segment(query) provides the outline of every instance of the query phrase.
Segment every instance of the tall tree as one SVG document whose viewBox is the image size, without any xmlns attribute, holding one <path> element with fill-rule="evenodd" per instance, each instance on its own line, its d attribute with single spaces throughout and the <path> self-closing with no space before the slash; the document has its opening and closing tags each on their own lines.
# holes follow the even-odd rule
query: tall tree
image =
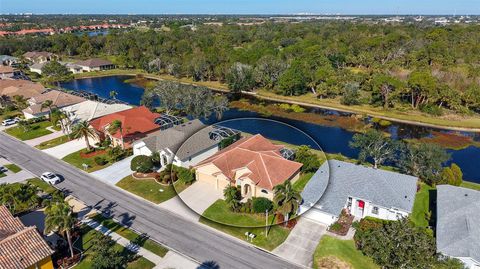
<svg viewBox="0 0 480 269">
<path fill-rule="evenodd" d="M 45 216 L 46 214 L 45 223 L 45 233 L 47 234 L 53 231 L 57 231 L 66 236 L 69 246 L 70 252 L 72 258 L 74 255 L 73 246 L 71 236 L 71 232 L 74 227 L 75 222 L 75 218 L 71 209 L 69 205 L 64 201 L 52 203 L 45 209 Z"/>
<path fill-rule="evenodd" d="M 255 86 L 255 81 L 253 73 L 253 68 L 249 65 L 243 64 L 238 62 L 233 64 L 229 71 L 227 75 L 227 83 L 231 92 L 236 93 L 240 93 L 243 91 L 252 91 Z"/>
<path fill-rule="evenodd" d="M 417 108 L 421 105 L 427 104 L 429 101 L 429 97 L 435 94 L 436 86 L 436 81 L 429 71 L 414 71 L 410 76 L 408 80 L 408 85 L 410 89 L 410 93 L 411 103 L 412 108 Z"/>
<path fill-rule="evenodd" d="M 52 109 L 53 105 L 53 101 L 51 100 L 45 100 L 41 105 L 41 110 L 43 110 L 47 108 L 48 108 L 48 113 L 50 119 L 51 117 Z"/>
<path fill-rule="evenodd" d="M 70 71 L 63 65 L 56 61 L 50 61 L 45 64 L 42 68 L 42 75 L 47 83 L 51 83 L 64 81 L 72 79 L 72 75 Z"/>
<path fill-rule="evenodd" d="M 385 161 L 393 159 L 394 156 L 398 148 L 398 143 L 387 137 L 381 132 L 374 129 L 369 129 L 366 133 L 362 134 L 355 134 L 352 141 L 350 143 L 350 147 L 359 149 L 360 150 L 358 159 L 363 162 L 369 158 L 373 159 L 373 163 L 375 170 L 380 165 L 382 165 Z"/>
<path fill-rule="evenodd" d="M 281 94 L 285 95 L 296 96 L 304 94 L 308 91 L 307 82 L 304 71 L 300 63 L 295 62 L 280 76 L 278 84 L 278 89 Z"/>
<path fill-rule="evenodd" d="M 120 133 L 121 141 L 121 146 L 123 150 L 125 148 L 124 141 L 124 135 L 123 137 L 124 131 L 123 129 L 124 127 L 121 121 L 119 120 L 115 120 L 111 122 L 108 128 L 108 132 L 111 134 L 116 134 L 117 132 Z"/>
<path fill-rule="evenodd" d="M 81 138 L 85 139 L 86 147 L 87 145 L 87 150 L 90 151 L 91 149 L 89 139 L 96 139 L 97 135 L 94 129 L 90 128 L 89 123 L 86 121 L 82 121 L 80 122 L 75 124 L 74 126 L 71 134 L 72 138 L 77 139 L 81 139 Z"/>
</svg>

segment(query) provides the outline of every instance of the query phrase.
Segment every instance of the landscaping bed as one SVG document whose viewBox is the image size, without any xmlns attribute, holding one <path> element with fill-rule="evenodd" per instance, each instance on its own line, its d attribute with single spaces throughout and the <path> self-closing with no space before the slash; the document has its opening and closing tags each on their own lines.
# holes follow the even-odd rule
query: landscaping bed
<svg viewBox="0 0 480 269">
<path fill-rule="evenodd" d="M 353 240 L 341 240 L 328 235 L 324 235 L 321 240 L 316 249 L 313 258 L 313 268 L 321 269 L 326 268 L 343 268 L 366 269 L 378 269 L 379 267 L 368 257 L 362 254 L 362 252 L 356 249 L 355 244 Z M 333 267 L 336 265 L 344 265 L 340 267 Z M 340 263 L 336 261 L 340 259 Z"/>
<path fill-rule="evenodd" d="M 328 228 L 328 231 L 338 235 L 343 236 L 347 235 L 348 231 L 353 223 L 354 217 L 353 215 L 349 214 L 348 213 L 346 209 L 343 209 L 339 217 L 339 219 Z"/>
<path fill-rule="evenodd" d="M 99 149 L 101 150 L 88 151 L 85 149 L 72 153 L 62 158 L 62 160 L 80 169 L 84 170 L 83 164 L 88 165 L 87 172 L 93 172 L 107 167 L 114 163 L 131 155 L 131 151 L 118 149 L 116 148 L 112 148 L 107 150 Z"/>
<path fill-rule="evenodd" d="M 18 173 L 18 172 L 22 171 L 22 169 L 16 165 L 14 164 L 8 164 L 4 166 L 9 170 L 14 173 Z"/>
</svg>

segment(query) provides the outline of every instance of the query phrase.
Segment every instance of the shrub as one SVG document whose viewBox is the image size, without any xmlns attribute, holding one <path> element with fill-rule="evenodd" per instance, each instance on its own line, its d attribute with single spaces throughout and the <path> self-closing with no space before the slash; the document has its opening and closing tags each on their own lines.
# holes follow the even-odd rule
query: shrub
<svg viewBox="0 0 480 269">
<path fill-rule="evenodd" d="M 177 171 L 178 175 L 178 179 L 182 181 L 182 182 L 186 184 L 190 184 L 194 182 L 195 180 L 195 175 L 193 171 L 182 167 L 176 167 L 175 170 Z"/>
<path fill-rule="evenodd" d="M 268 210 L 269 212 L 273 207 L 273 203 L 269 199 L 262 197 L 257 197 L 259 198 L 254 198 L 252 202 L 252 208 L 255 213 L 263 213 Z"/>
<path fill-rule="evenodd" d="M 134 157 L 131 162 L 131 167 L 130 165 L 131 170 L 142 173 L 147 173 L 152 172 L 154 166 L 152 161 L 150 157 L 145 155 L 140 155 L 135 157 Z"/>
<path fill-rule="evenodd" d="M 307 146 L 304 145 L 299 147 L 295 153 L 295 161 L 298 162 L 302 163 L 303 165 L 301 169 L 303 173 L 312 172 L 316 172 L 316 171 L 320 166 L 321 165 L 320 161 L 313 151 L 312 153 L 311 147 Z"/>
<path fill-rule="evenodd" d="M 115 162 L 120 160 L 123 159 L 127 152 L 120 147 L 118 145 L 117 147 L 111 148 L 107 151 L 107 153 L 110 159 L 110 161 Z M 134 170 L 133 168 L 132 170 Z"/>
<path fill-rule="evenodd" d="M 420 110 L 425 113 L 436 116 L 440 116 L 443 115 L 443 109 L 435 105 L 429 104 L 425 104 L 427 105 L 422 105 L 420 106 Z"/>
<path fill-rule="evenodd" d="M 97 155 L 94 159 L 94 162 L 98 165 L 102 166 L 106 164 L 107 162 L 107 161 L 104 157 L 98 156 Z"/>
<path fill-rule="evenodd" d="M 336 222 L 332 224 L 329 228 L 330 231 L 340 231 L 338 230 L 342 229 L 342 225 L 340 223 Z"/>
</svg>

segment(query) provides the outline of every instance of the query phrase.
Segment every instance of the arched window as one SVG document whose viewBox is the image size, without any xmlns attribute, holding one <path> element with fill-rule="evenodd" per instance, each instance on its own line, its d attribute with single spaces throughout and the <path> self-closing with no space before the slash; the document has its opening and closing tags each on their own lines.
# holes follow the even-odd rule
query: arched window
<svg viewBox="0 0 480 269">
<path fill-rule="evenodd" d="M 261 192 L 265 194 L 268 194 L 268 191 L 264 189 L 262 189 Z"/>
</svg>

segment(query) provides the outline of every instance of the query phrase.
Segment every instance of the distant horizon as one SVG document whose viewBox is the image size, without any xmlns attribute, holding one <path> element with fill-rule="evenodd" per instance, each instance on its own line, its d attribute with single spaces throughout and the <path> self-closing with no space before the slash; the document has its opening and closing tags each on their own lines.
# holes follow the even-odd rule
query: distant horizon
<svg viewBox="0 0 480 269">
<path fill-rule="evenodd" d="M 404 0 L 400 1 L 396 0 L 360 0 L 259 0 L 146 0 L 88 0 L 78 1 L 52 0 L 0 0 L 0 14 L 5 15 L 21 14 L 50 15 L 296 15 L 304 13 L 320 16 L 321 15 L 364 16 L 401 15 L 406 16 L 423 15 L 427 16 L 480 15 L 480 4 L 478 0 Z"/>
<path fill-rule="evenodd" d="M 26 15 L 39 16 L 60 15 L 64 16 L 77 15 L 86 15 L 99 16 L 104 15 L 127 16 L 306 16 L 304 17 L 313 16 L 380 16 L 405 16 L 409 17 L 420 16 L 447 16 L 451 17 L 456 16 L 480 16 L 480 14 L 420 14 L 422 13 L 414 14 L 391 14 L 387 13 L 381 14 L 382 13 L 374 14 L 316 14 L 312 14 L 302 13 L 298 14 L 294 13 L 230 13 L 129 13 L 131 14 L 125 13 L 44 13 L 21 12 L 17 13 L 0 13 L 0 15 Z"/>
</svg>

